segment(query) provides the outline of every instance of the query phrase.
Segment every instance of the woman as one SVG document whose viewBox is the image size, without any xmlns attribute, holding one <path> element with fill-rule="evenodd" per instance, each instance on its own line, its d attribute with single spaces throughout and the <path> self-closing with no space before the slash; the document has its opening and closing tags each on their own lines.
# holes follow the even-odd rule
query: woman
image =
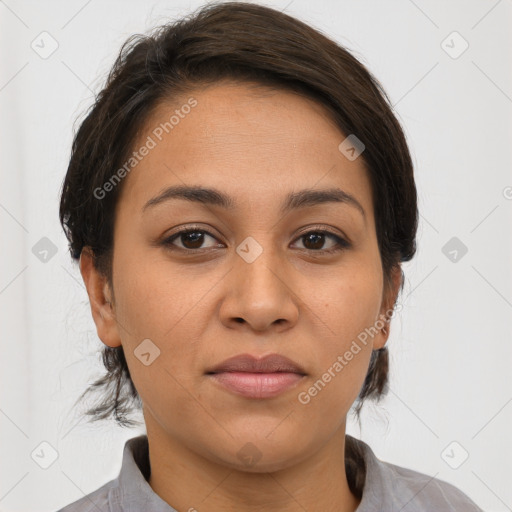
<svg viewBox="0 0 512 512">
<path fill-rule="evenodd" d="M 346 416 L 354 403 L 358 414 L 364 399 L 377 399 L 387 391 L 389 325 L 403 282 L 402 263 L 414 257 L 418 210 L 413 168 L 404 134 L 379 83 L 349 52 L 304 23 L 271 8 L 245 3 L 212 4 L 148 37 L 134 36 L 123 47 L 105 86 L 76 135 L 61 198 L 60 218 L 86 286 L 108 374 L 90 388 L 106 387 L 105 400 L 89 412 L 96 420 L 114 416 L 120 425 L 133 425 L 127 414 L 133 409 L 142 408 L 147 433 L 126 442 L 120 476 L 62 510 L 226 511 L 231 510 L 368 512 L 373 511 L 481 510 L 465 495 L 449 483 L 378 460 L 367 444 L 345 434 Z"/>
</svg>

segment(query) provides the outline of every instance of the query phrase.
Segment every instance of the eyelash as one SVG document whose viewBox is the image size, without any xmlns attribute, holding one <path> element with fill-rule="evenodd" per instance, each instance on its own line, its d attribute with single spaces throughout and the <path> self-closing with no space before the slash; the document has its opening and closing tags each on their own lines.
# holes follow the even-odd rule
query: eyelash
<svg viewBox="0 0 512 512">
<path fill-rule="evenodd" d="M 329 231 L 320 229 L 313 229 L 303 233 L 295 240 L 297 240 L 312 234 L 317 234 L 326 235 L 332 238 L 336 241 L 337 247 L 327 250 L 301 249 L 306 251 L 310 251 L 316 254 L 333 254 L 347 249 L 351 247 L 351 244 L 343 238 Z M 192 252 L 199 253 L 214 248 L 198 249 L 190 249 L 178 247 L 172 243 L 182 235 L 193 233 L 198 233 L 205 234 L 215 239 L 217 238 L 207 230 L 191 227 L 189 227 L 175 233 L 169 237 L 162 241 L 162 245 L 171 250 L 176 250 L 186 252 Z"/>
</svg>

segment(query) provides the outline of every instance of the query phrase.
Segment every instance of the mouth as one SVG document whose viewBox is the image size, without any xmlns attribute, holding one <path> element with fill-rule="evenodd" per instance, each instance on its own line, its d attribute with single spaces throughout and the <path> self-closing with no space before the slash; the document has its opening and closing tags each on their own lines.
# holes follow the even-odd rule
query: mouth
<svg viewBox="0 0 512 512">
<path fill-rule="evenodd" d="M 248 354 L 243 354 L 229 359 L 217 366 L 208 370 L 204 373 L 217 385 L 230 392 L 247 398 L 262 399 L 275 397 L 296 386 L 307 376 L 302 367 L 290 359 L 277 354 L 272 354 L 259 359 Z"/>
</svg>

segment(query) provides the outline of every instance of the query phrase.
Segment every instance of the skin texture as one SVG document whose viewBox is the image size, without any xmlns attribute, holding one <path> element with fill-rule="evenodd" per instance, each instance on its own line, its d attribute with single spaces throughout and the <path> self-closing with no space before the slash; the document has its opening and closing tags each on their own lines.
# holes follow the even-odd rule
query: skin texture
<svg viewBox="0 0 512 512">
<path fill-rule="evenodd" d="M 344 137 L 320 105 L 295 93 L 226 82 L 198 90 L 177 102 L 160 105 L 141 132 L 136 148 L 191 95 L 199 102 L 125 178 L 116 213 L 114 242 L 113 291 L 93 266 L 89 250 L 83 251 L 80 264 L 99 338 L 109 347 L 123 346 L 131 376 L 142 399 L 150 449 L 151 477 L 149 482 L 156 493 L 179 511 L 259 510 L 274 511 L 354 511 L 359 503 L 347 486 L 344 462 L 346 416 L 363 384 L 372 350 L 385 346 L 390 329 L 380 330 L 308 404 L 298 402 L 298 393 L 311 387 L 347 350 L 360 333 L 374 324 L 395 302 L 400 282 L 398 269 L 389 288 L 384 284 L 368 175 L 361 157 L 351 162 L 337 148 Z M 307 373 L 298 386 L 270 399 L 256 400 L 238 396 L 214 384 L 205 374 L 206 369 L 242 352 L 260 356 L 272 353 L 282 354 L 302 365 Z M 169 185 L 212 186 L 232 196 L 238 206 L 233 210 L 174 199 L 141 212 L 143 205 Z M 325 203 L 281 215 L 278 209 L 289 191 L 338 187 L 356 197 L 365 210 L 365 216 L 347 203 Z M 350 241 L 351 246 L 331 254 L 318 255 L 318 250 L 336 248 L 336 240 L 327 236 L 322 243 L 309 242 L 303 233 L 328 228 L 335 234 Z M 157 243 L 190 225 L 209 231 L 202 244 L 183 237 L 174 240 L 175 251 Z M 238 255 L 235 249 L 250 235 L 264 250 L 251 264 Z M 148 367 L 140 362 L 135 352 L 141 341 L 149 338 L 161 353 Z M 241 456 L 253 444 L 260 460 L 250 466 Z"/>
</svg>

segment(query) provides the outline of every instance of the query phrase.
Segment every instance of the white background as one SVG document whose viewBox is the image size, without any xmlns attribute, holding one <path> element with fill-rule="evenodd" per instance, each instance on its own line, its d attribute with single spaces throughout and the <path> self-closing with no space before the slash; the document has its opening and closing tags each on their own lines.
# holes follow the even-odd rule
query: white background
<svg viewBox="0 0 512 512">
<path fill-rule="evenodd" d="M 512 511 L 512 382 L 511 378 L 512 352 L 512 240 L 512 153 L 511 0 L 434 1 L 406 0 L 381 1 L 273 0 L 265 3 L 302 19 L 344 44 L 377 76 L 388 93 L 406 133 L 414 159 L 421 212 L 417 257 L 404 267 L 407 281 L 402 298 L 403 310 L 393 322 L 389 344 L 391 356 L 390 395 L 378 405 L 364 407 L 361 430 L 351 419 L 347 431 L 369 443 L 379 458 L 452 482 L 487 511 Z M 123 41 L 133 33 L 140 33 L 202 5 L 195 1 L 26 1 L 0 0 L 0 174 L 0 333 L 1 337 L 0 378 L 0 511 L 52 511 L 85 495 L 118 475 L 125 440 L 145 430 L 123 430 L 113 425 L 87 425 L 72 405 L 87 385 L 104 371 L 98 357 L 100 347 L 78 268 L 72 264 L 58 219 L 59 191 L 66 171 L 75 119 L 92 103 Z M 40 468 L 29 455 L 45 440 L 58 451 L 58 459 L 47 469 Z M 42 59 L 30 46 L 43 30 L 49 32 L 60 46 L 48 59 Z M 446 53 L 441 43 L 455 30 L 469 43 L 469 48 L 455 60 Z M 467 254 L 454 263 L 443 254 L 442 247 L 455 235 L 469 248 Z M 44 264 L 31 251 L 41 237 L 48 237 L 59 250 Z M 470 457 L 457 469 L 450 468 L 440 454 L 453 440 L 460 444 L 451 455 L 456 459 L 465 449 Z M 451 35 L 446 44 L 461 48 Z"/>
</svg>

